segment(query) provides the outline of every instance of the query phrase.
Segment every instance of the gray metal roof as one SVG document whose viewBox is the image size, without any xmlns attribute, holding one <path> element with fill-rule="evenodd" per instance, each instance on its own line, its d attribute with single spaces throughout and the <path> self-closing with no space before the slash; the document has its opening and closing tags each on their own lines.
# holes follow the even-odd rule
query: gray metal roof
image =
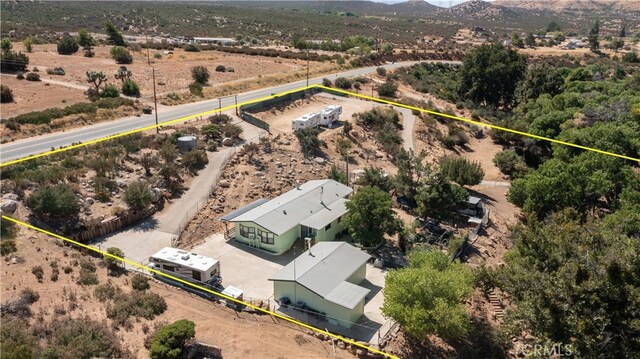
<svg viewBox="0 0 640 359">
<path fill-rule="evenodd" d="M 469 196 L 467 202 L 467 203 L 475 205 L 479 203 L 481 200 L 481 198 L 473 196 Z"/>
<path fill-rule="evenodd" d="M 271 277 L 271 281 L 295 281 L 327 300 L 347 308 L 352 309 L 368 294 L 370 290 L 345 281 L 370 259 L 370 255 L 356 248 L 345 242 L 319 242 Z"/>
<path fill-rule="evenodd" d="M 300 224 L 309 227 L 316 229 L 321 229 L 341 216 L 347 213 L 346 203 L 348 200 L 341 198 L 332 203 L 324 210 L 319 211 L 315 214 L 303 220 Z"/>
<path fill-rule="evenodd" d="M 352 189 L 336 181 L 327 179 L 328 180 L 315 180 L 309 181 L 269 201 L 247 211 L 228 221 L 233 222 L 253 222 L 270 231 L 277 235 L 281 235 L 292 228 L 298 225 L 307 218 L 327 209 L 333 202 L 346 197 L 352 192 Z"/>
<path fill-rule="evenodd" d="M 270 200 L 262 198 L 255 201 L 232 212 L 227 214 L 220 218 L 221 221 L 230 221 L 238 216 L 243 214 L 269 201 Z"/>
</svg>

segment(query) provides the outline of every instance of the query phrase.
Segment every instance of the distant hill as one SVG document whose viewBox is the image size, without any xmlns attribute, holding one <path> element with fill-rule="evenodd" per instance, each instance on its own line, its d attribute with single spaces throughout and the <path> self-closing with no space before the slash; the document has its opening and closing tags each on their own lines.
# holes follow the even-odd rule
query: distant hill
<svg viewBox="0 0 640 359">
<path fill-rule="evenodd" d="M 391 9 L 398 14 L 405 15 L 419 15 L 423 16 L 432 14 L 442 9 L 423 0 L 409 0 L 409 1 L 398 3 L 390 6 L 390 10 Z"/>
<path fill-rule="evenodd" d="M 629 11 L 640 12 L 640 1 L 636 0 L 495 0 L 494 4 L 506 7 L 533 10 L 545 10 L 557 12 L 564 11 L 599 11 L 603 12 L 622 11 Z"/>
<path fill-rule="evenodd" d="M 497 5 L 485 1 L 473 0 L 459 4 L 447 9 L 441 9 L 439 13 L 453 17 L 468 18 L 515 18 L 520 15 L 506 7 Z"/>
</svg>

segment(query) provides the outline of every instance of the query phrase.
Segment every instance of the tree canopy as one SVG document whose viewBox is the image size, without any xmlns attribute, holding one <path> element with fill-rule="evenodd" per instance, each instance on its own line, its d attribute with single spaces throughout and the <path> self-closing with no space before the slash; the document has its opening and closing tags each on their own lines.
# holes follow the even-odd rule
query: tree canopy
<svg viewBox="0 0 640 359">
<path fill-rule="evenodd" d="M 447 255 L 440 251 L 418 250 L 410 253 L 408 257 L 409 261 L 408 268 L 392 270 L 387 274 L 382 311 L 384 315 L 397 321 L 408 335 L 418 340 L 423 340 L 429 334 L 436 334 L 446 339 L 456 340 L 466 334 L 470 323 L 463 301 L 470 296 L 473 291 L 473 277 L 470 270 L 467 266 L 456 261 L 452 262 Z"/>
<path fill-rule="evenodd" d="M 127 46 L 126 42 L 125 42 L 124 38 L 117 28 L 110 22 L 112 21 L 109 21 L 105 22 L 105 31 L 107 35 L 107 44 L 111 45 L 120 46 Z"/>
<path fill-rule="evenodd" d="M 368 247 L 377 245 L 383 242 L 385 234 L 392 235 L 396 233 L 400 228 L 399 222 L 392 209 L 392 199 L 390 194 L 375 187 L 366 186 L 362 188 L 355 193 L 346 204 L 349 213 L 345 220 L 345 226 L 349 231 L 354 240 L 364 246 Z"/>
<path fill-rule="evenodd" d="M 515 99 L 515 90 L 518 83 L 523 77 L 526 67 L 526 57 L 519 54 L 514 50 L 499 44 L 486 45 L 486 44 L 474 48 L 465 56 L 461 70 L 461 81 L 459 91 L 462 96 L 477 103 L 485 103 L 492 106 L 511 106 Z"/>
</svg>

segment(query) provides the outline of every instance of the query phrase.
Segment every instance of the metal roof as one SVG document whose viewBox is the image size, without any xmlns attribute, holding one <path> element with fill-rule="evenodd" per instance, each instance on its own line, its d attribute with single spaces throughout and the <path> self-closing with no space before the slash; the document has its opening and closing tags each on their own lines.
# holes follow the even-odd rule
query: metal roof
<svg viewBox="0 0 640 359">
<path fill-rule="evenodd" d="M 232 212 L 227 214 L 220 218 L 221 221 L 229 221 L 265 203 L 269 201 L 268 199 L 261 198 Z"/>
<path fill-rule="evenodd" d="M 302 221 L 316 214 L 321 211 L 325 211 L 336 201 L 346 197 L 352 192 L 352 189 L 336 181 L 327 179 L 328 180 L 315 180 L 309 181 L 273 199 L 234 217 L 227 221 L 234 222 L 253 222 L 270 231 L 277 235 L 280 235 L 300 224 Z"/>
<path fill-rule="evenodd" d="M 341 198 L 328 205 L 324 210 L 317 211 L 317 213 L 303 220 L 300 224 L 309 227 L 320 230 L 337 219 L 346 213 L 347 213 L 346 203 L 348 200 Z"/>
<path fill-rule="evenodd" d="M 327 300 L 352 310 L 370 291 L 370 290 L 345 281 L 370 259 L 370 255 L 356 248 L 345 242 L 319 242 L 271 277 L 271 281 L 295 281 Z"/>
<path fill-rule="evenodd" d="M 154 258 L 169 262 L 179 266 L 185 267 L 201 271 L 202 272 L 207 272 L 219 262 L 218 260 L 175 248 L 169 247 L 165 247 L 151 257 Z"/>
<path fill-rule="evenodd" d="M 477 204 L 481 201 L 481 198 L 473 196 L 469 196 L 467 203 L 476 205 Z"/>
</svg>

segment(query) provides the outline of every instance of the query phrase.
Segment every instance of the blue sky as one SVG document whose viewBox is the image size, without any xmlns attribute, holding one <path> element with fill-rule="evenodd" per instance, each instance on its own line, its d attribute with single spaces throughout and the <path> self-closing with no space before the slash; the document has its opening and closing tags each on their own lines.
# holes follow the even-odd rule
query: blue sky
<svg viewBox="0 0 640 359">
<path fill-rule="evenodd" d="M 430 3 L 441 7 L 449 7 L 450 3 L 452 5 L 456 5 L 463 2 L 467 1 L 469 0 L 428 0 L 426 1 Z M 407 0 L 372 0 L 372 1 L 385 3 L 390 4 L 402 2 Z"/>
</svg>

